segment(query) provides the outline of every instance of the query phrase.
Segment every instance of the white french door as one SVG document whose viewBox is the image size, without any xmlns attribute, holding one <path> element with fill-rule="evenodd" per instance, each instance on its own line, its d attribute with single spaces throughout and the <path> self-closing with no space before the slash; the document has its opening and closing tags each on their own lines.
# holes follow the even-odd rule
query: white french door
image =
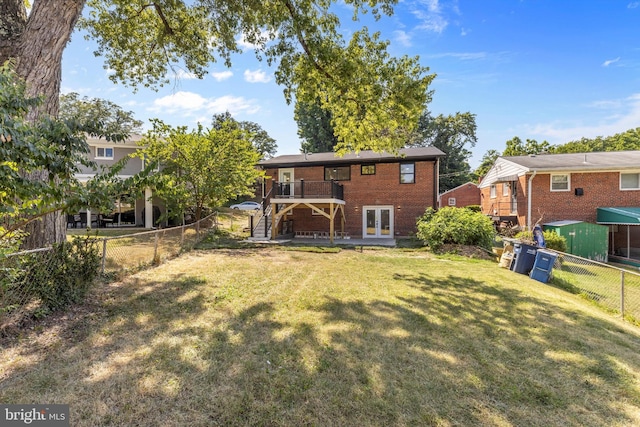
<svg viewBox="0 0 640 427">
<path fill-rule="evenodd" d="M 363 206 L 363 238 L 393 238 L 393 206 Z"/>
</svg>

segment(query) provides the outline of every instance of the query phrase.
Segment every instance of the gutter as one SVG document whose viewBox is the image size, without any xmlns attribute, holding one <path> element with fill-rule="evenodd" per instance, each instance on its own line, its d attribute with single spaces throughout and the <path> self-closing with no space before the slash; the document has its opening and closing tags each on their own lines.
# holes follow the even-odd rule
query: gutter
<svg viewBox="0 0 640 427">
<path fill-rule="evenodd" d="M 529 178 L 528 182 L 527 197 L 527 227 L 528 231 L 532 231 L 531 223 L 532 195 L 532 183 L 533 179 L 536 175 L 537 171 L 533 169 L 533 173 Z"/>
</svg>

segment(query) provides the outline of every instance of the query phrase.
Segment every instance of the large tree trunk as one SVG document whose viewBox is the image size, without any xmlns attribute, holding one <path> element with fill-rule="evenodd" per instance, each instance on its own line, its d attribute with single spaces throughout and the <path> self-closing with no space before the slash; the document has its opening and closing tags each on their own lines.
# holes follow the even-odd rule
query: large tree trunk
<svg viewBox="0 0 640 427">
<path fill-rule="evenodd" d="M 61 65 L 63 52 L 69 40 L 76 22 L 80 16 L 86 0 L 36 0 L 32 2 L 33 7 L 27 19 L 23 0 L 0 0 L 0 62 L 4 63 L 7 59 L 14 58 L 16 65 L 16 72 L 27 82 L 27 94 L 32 97 L 41 95 L 43 102 L 40 107 L 31 111 L 28 116 L 29 120 L 35 121 L 43 115 L 57 117 L 59 106 L 59 95 L 61 80 Z M 34 221 L 26 228 L 29 235 L 23 244 L 23 248 L 34 248 L 47 246 L 55 242 L 63 241 L 66 237 L 66 228 L 65 219 L 60 211 L 46 216 L 40 221 Z M 42 178 L 36 175 L 33 179 Z M 45 170 L 42 175 L 47 175 Z"/>
</svg>

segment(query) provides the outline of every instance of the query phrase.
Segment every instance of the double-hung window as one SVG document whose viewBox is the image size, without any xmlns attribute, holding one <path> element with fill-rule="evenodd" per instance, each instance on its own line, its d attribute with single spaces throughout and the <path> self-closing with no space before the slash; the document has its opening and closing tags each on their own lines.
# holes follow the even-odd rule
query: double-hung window
<svg viewBox="0 0 640 427">
<path fill-rule="evenodd" d="M 400 163 L 400 183 L 403 184 L 415 183 L 415 163 Z"/>
<path fill-rule="evenodd" d="M 102 159 L 113 160 L 114 156 L 114 151 L 113 147 L 96 147 L 96 153 L 95 158 L 98 159 Z"/>
<path fill-rule="evenodd" d="M 570 191 L 570 174 L 551 174 L 551 186 L 550 191 Z"/>
<path fill-rule="evenodd" d="M 636 190 L 640 189 L 640 173 L 620 173 L 620 190 Z"/>
</svg>

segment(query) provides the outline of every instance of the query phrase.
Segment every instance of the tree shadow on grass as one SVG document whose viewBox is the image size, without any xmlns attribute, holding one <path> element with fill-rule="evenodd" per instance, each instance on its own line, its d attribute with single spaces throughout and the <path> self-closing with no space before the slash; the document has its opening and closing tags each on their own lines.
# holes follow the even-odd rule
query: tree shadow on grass
<svg viewBox="0 0 640 427">
<path fill-rule="evenodd" d="M 73 425 L 354 425 L 629 425 L 636 421 L 628 409 L 640 407 L 640 392 L 632 374 L 640 371 L 640 339 L 607 321 L 592 318 L 578 310 L 569 310 L 541 301 L 520 290 L 497 287 L 473 279 L 451 275 L 437 280 L 423 273 L 391 275 L 398 284 L 413 291 L 381 299 L 323 297 L 296 310 L 284 310 L 276 300 L 233 306 L 222 293 L 210 292 L 207 281 L 193 276 L 174 276 L 171 280 L 135 279 L 118 288 L 104 301 L 100 317 L 86 319 L 82 335 L 52 345 L 46 356 L 5 374 L 0 388 L 0 401 L 11 403 L 23 402 L 70 403 Z M 71 322 L 61 336 L 67 337 L 78 325 Z"/>
</svg>

